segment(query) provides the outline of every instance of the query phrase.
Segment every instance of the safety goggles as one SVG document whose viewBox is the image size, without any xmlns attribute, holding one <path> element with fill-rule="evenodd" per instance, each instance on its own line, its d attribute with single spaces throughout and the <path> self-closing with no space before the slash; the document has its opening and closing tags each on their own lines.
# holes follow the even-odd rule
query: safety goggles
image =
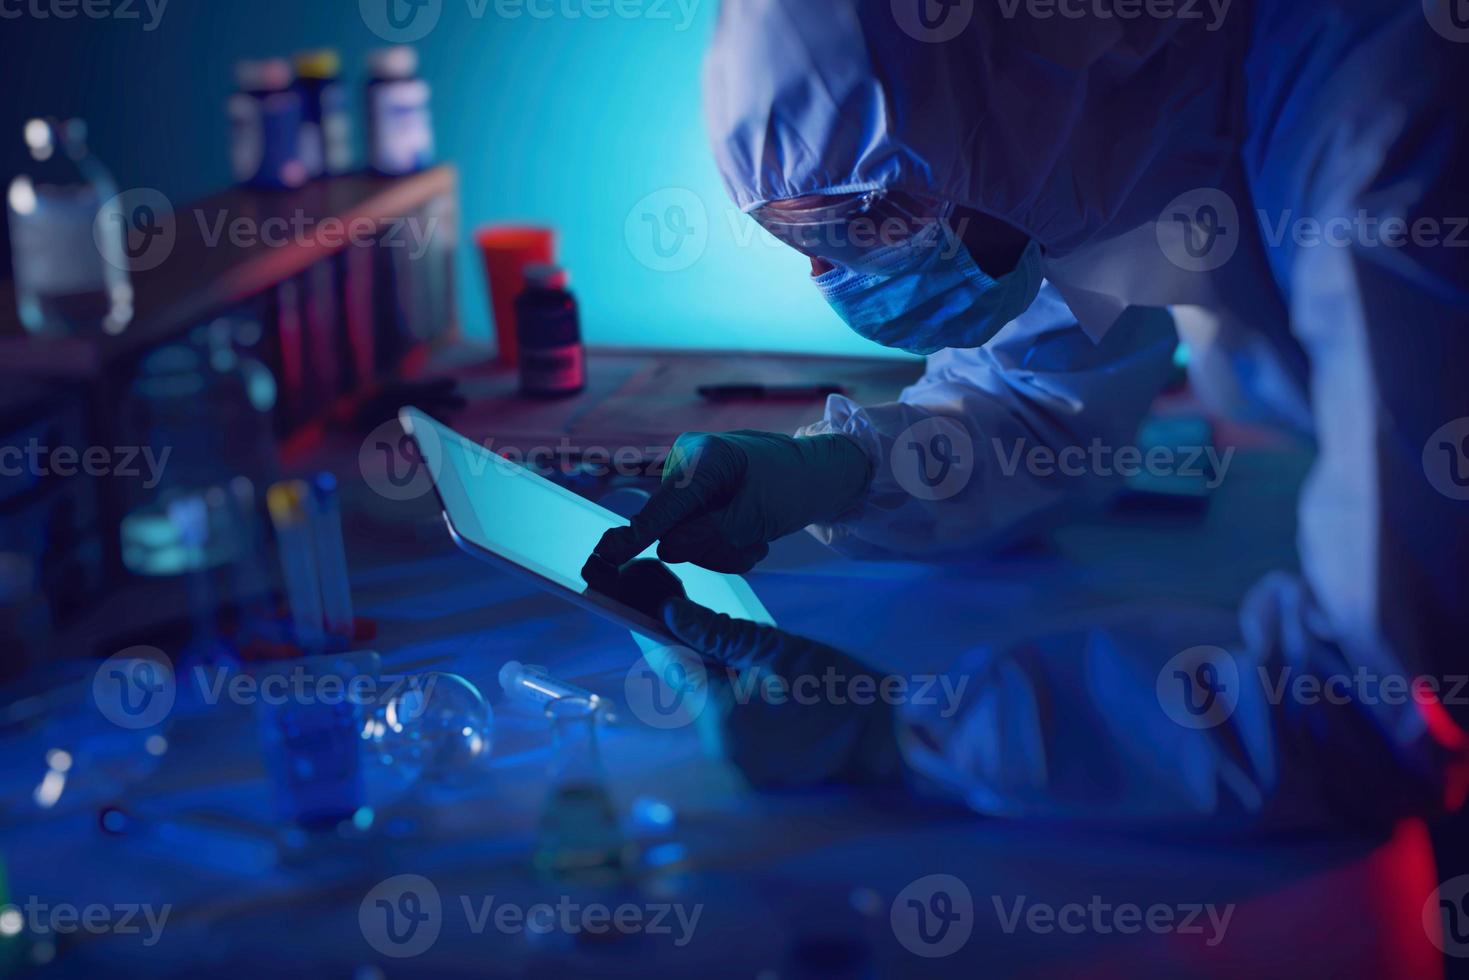
<svg viewBox="0 0 1469 980">
<path fill-rule="evenodd" d="M 759 225 L 774 237 L 805 255 L 856 268 L 862 266 L 864 257 L 879 249 L 902 243 L 927 230 L 941 225 L 952 209 L 947 202 L 906 193 L 879 189 L 866 192 L 836 195 L 824 195 L 769 203 L 755 209 L 751 215 Z"/>
</svg>

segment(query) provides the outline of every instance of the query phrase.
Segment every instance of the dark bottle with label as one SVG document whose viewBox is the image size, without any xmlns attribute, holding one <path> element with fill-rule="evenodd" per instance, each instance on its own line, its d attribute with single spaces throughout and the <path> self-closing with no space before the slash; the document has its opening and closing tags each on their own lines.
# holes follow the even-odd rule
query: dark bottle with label
<svg viewBox="0 0 1469 980">
<path fill-rule="evenodd" d="M 520 347 L 519 360 L 522 394 L 532 397 L 555 398 L 577 394 L 585 388 L 586 378 L 585 352 L 581 337 L 578 308 L 574 296 L 567 290 L 567 273 L 557 265 L 535 264 L 524 270 L 527 285 L 516 301 L 517 333 Z"/>
<path fill-rule="evenodd" d="M 300 133 L 300 153 L 309 178 L 346 174 L 352 167 L 351 127 L 347 92 L 340 79 L 341 67 L 339 54 L 331 48 L 299 53 L 295 59 L 296 89 L 302 96 L 302 123 Z"/>
<path fill-rule="evenodd" d="M 303 118 L 302 95 L 293 88 L 294 78 L 290 64 L 282 58 L 261 61 L 241 61 L 235 66 L 239 90 L 229 101 L 232 132 L 231 152 L 235 178 L 242 186 L 272 189 L 295 189 L 306 183 L 309 175 L 301 154 L 301 134 Z"/>
</svg>

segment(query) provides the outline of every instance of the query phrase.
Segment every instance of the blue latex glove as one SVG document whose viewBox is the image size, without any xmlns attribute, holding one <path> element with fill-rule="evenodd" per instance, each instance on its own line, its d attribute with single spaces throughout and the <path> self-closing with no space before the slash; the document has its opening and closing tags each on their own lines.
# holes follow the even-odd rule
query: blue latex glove
<svg viewBox="0 0 1469 980">
<path fill-rule="evenodd" d="M 733 682 L 725 690 L 724 731 L 730 758 L 756 786 L 795 786 L 831 782 L 877 783 L 897 779 L 902 768 L 895 732 L 895 708 L 881 699 L 882 677 L 839 650 L 774 628 L 717 614 L 686 599 L 671 599 L 664 606 L 664 621 L 676 639 L 709 661 L 745 674 L 758 670 L 765 675 L 763 684 Z M 778 678 L 776 689 L 786 693 L 773 697 L 760 693 Z"/>
<path fill-rule="evenodd" d="M 722 434 L 687 433 L 679 437 L 666 463 L 661 487 L 628 527 L 609 530 L 596 546 L 592 559 L 618 568 L 659 541 L 658 556 L 667 563 L 691 562 L 714 571 L 742 574 L 768 555 L 768 543 L 816 523 L 831 521 L 855 505 L 870 483 L 872 466 L 862 448 L 847 436 L 836 434 L 797 438 L 765 432 L 742 431 Z"/>
</svg>

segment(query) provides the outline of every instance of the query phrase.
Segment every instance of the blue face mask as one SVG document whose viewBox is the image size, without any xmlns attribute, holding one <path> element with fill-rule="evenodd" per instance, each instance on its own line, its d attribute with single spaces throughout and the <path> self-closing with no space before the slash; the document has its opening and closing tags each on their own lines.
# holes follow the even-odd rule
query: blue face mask
<svg viewBox="0 0 1469 980">
<path fill-rule="evenodd" d="M 874 251 L 864 257 L 859 268 L 839 267 L 812 280 L 832 307 L 856 333 L 885 346 L 925 355 L 947 348 L 978 348 L 1027 310 L 1039 292 L 1043 277 L 1039 245 L 1031 241 L 1014 270 L 997 281 L 980 270 L 962 243 L 937 222 L 906 241 Z"/>
</svg>

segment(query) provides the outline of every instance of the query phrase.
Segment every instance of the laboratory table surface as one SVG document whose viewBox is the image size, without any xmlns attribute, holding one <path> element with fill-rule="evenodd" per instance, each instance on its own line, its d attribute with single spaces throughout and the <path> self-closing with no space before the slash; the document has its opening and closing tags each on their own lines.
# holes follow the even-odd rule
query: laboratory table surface
<svg viewBox="0 0 1469 980">
<path fill-rule="evenodd" d="M 162 933 L 61 936 L 57 973 L 168 976 L 650 976 L 763 977 L 868 976 L 1434 976 L 1444 969 L 1420 919 L 1437 877 L 1426 827 L 1407 821 L 1385 840 L 1305 838 L 1228 844 L 985 819 L 951 803 L 858 791 L 755 792 L 711 747 L 703 726 L 654 729 L 626 710 L 600 733 L 607 782 L 640 857 L 622 881 L 551 880 L 533 872 L 531 861 L 553 753 L 548 725 L 538 711 L 502 697 L 496 673 L 508 659 L 539 664 L 620 704 L 639 651 L 626 632 L 454 550 L 429 499 L 388 503 L 351 478 L 344 481 L 356 611 L 376 621 L 383 674 L 442 671 L 460 674 L 483 690 L 495 709 L 490 762 L 465 783 L 388 789 L 370 824 L 308 842 L 273 831 L 271 797 L 248 707 L 176 708 L 157 767 L 124 796 L 136 814 L 159 814 L 157 827 L 117 837 L 99 831 L 97 798 L 11 823 L 0 840 L 12 900 L 170 909 Z M 846 562 L 802 535 L 782 541 L 750 582 L 779 622 L 895 671 L 939 671 L 972 647 L 1115 625 L 1144 626 L 1175 649 L 1236 639 L 1235 604 L 1261 573 L 1292 564 L 1293 497 L 1309 461 L 1299 448 L 1242 449 L 1204 517 L 1091 515 L 1007 556 L 939 564 Z M 534 928 L 496 917 L 495 908 L 632 906 L 643 924 L 600 931 Z M 428 879 L 440 902 L 426 949 L 382 943 L 379 900 L 408 916 L 424 909 L 393 892 L 408 874 Z M 1109 909 L 1163 907 L 1175 926 L 1121 928 Z M 33 742 L 10 742 L 12 761 L 32 751 L 34 776 L 46 769 Z M 197 846 L 205 825 L 240 844 Z M 931 874 L 959 878 L 969 896 L 950 884 L 935 898 Z"/>
</svg>

